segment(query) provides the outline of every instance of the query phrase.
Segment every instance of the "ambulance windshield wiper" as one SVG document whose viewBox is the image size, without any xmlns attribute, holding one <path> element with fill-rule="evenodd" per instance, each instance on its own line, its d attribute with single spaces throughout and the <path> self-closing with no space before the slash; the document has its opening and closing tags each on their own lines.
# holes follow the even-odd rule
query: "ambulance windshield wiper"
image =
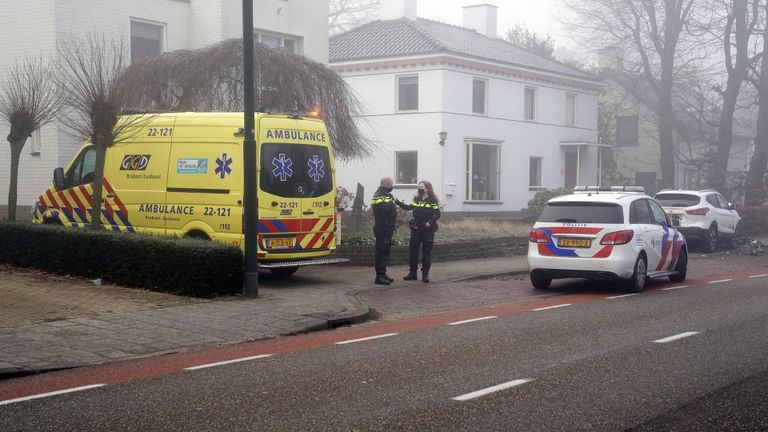
<svg viewBox="0 0 768 432">
<path fill-rule="evenodd" d="M 555 222 L 571 223 L 575 223 L 578 222 L 577 219 L 569 218 L 563 218 L 559 219 L 556 219 Z"/>
</svg>

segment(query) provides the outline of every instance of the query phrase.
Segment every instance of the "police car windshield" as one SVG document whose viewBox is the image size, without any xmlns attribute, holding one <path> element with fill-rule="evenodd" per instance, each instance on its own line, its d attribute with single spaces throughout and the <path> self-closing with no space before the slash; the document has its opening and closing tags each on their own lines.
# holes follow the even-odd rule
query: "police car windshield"
<svg viewBox="0 0 768 432">
<path fill-rule="evenodd" d="M 696 195 L 688 194 L 674 193 L 676 194 L 659 194 L 654 197 L 656 201 L 660 203 L 662 207 L 688 207 L 698 205 L 700 202 L 700 197 Z"/>
<path fill-rule="evenodd" d="M 606 203 L 559 202 L 547 204 L 538 220 L 539 222 L 562 223 L 590 223 L 619 224 L 623 224 L 623 213 L 621 205 Z"/>
<path fill-rule="evenodd" d="M 316 145 L 294 144 L 262 144 L 261 152 L 260 188 L 264 191 L 285 198 L 306 198 L 322 196 L 332 191 L 333 186 L 329 150 L 325 147 Z"/>
</svg>

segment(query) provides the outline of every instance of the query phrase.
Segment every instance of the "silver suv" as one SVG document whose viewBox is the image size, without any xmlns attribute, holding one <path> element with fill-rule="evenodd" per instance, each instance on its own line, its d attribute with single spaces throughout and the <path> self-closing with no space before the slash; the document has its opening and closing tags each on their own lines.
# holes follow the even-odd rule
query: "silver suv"
<svg viewBox="0 0 768 432">
<path fill-rule="evenodd" d="M 698 191 L 686 190 L 663 190 L 654 197 L 662 206 L 669 217 L 680 221 L 679 229 L 687 239 L 695 241 L 707 252 L 712 252 L 716 250 L 719 243 L 723 245 L 732 245 L 740 218 L 736 210 L 736 206 L 725 199 L 723 195 L 712 189 Z"/>
</svg>

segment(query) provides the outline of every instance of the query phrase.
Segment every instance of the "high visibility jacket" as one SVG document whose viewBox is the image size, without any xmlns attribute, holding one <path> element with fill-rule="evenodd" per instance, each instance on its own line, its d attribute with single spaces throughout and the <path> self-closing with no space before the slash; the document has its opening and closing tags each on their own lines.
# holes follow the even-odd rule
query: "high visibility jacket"
<svg viewBox="0 0 768 432">
<path fill-rule="evenodd" d="M 437 221 L 441 215 L 439 205 L 436 199 L 429 197 L 422 199 L 418 196 L 415 196 L 411 204 L 399 203 L 400 207 L 406 210 L 412 211 L 413 218 L 410 225 L 415 228 L 423 228 L 428 221 L 433 232 L 437 230 Z"/>
<path fill-rule="evenodd" d="M 385 227 L 394 227 L 395 225 L 397 214 L 397 208 L 394 197 L 391 194 L 380 187 L 374 194 L 371 202 L 371 206 L 374 216 L 374 222 L 376 226 Z"/>
</svg>

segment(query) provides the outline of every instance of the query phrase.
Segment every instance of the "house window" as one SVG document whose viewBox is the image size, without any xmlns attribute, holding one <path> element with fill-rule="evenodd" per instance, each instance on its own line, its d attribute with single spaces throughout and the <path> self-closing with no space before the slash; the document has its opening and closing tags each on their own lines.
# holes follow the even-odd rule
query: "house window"
<svg viewBox="0 0 768 432">
<path fill-rule="evenodd" d="M 407 152 L 395 152 L 396 170 L 396 177 L 395 182 L 398 184 L 418 184 L 417 175 L 418 161 L 417 152 L 413 151 Z"/>
<path fill-rule="evenodd" d="M 418 76 L 402 76 L 398 78 L 398 111 L 407 111 L 418 110 Z"/>
<path fill-rule="evenodd" d="M 162 55 L 164 48 L 163 44 L 164 36 L 164 25 L 158 24 L 154 24 L 138 21 L 131 21 L 131 32 L 130 36 L 131 44 L 131 62 L 133 63 L 142 58 L 146 58 L 157 57 Z"/>
<path fill-rule="evenodd" d="M 537 92 L 535 88 L 525 87 L 524 102 L 524 119 L 528 121 L 534 121 L 536 118 L 536 96 Z"/>
<path fill-rule="evenodd" d="M 616 142 L 617 146 L 638 146 L 638 116 L 616 116 L 616 125 L 617 129 L 616 134 Z"/>
<path fill-rule="evenodd" d="M 297 46 L 296 39 L 291 37 L 280 35 L 267 34 L 257 30 L 256 34 L 258 42 L 271 48 L 277 50 L 281 49 L 291 53 L 297 54 L 296 48 Z"/>
<path fill-rule="evenodd" d="M 499 201 L 500 169 L 500 146 L 495 144 L 490 144 L 468 143 L 467 148 L 467 200 L 474 201 Z"/>
<path fill-rule="evenodd" d="M 529 157 L 529 187 L 542 187 L 542 157 Z"/>
<path fill-rule="evenodd" d="M 478 114 L 486 114 L 486 97 L 488 81 L 481 79 L 473 79 L 473 113 Z"/>
<path fill-rule="evenodd" d="M 576 95 L 568 94 L 566 97 L 566 115 L 565 122 L 567 126 L 575 126 L 576 122 Z"/>
<path fill-rule="evenodd" d="M 30 148 L 30 154 L 36 156 L 41 154 L 41 147 L 42 143 L 41 138 L 41 130 L 37 129 L 32 133 L 31 137 Z"/>
</svg>

